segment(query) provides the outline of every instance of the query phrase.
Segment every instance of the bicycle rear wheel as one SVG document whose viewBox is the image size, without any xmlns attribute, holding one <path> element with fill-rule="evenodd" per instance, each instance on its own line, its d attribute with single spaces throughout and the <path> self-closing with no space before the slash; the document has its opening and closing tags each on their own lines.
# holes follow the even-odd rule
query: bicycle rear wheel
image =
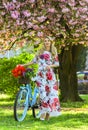
<svg viewBox="0 0 88 130">
<path fill-rule="evenodd" d="M 36 103 L 32 108 L 32 114 L 35 119 L 36 117 L 39 113 L 39 109 L 40 105 L 39 96 L 36 101 Z"/>
<path fill-rule="evenodd" d="M 14 104 L 14 117 L 16 121 L 23 121 L 26 115 L 28 108 L 28 95 L 27 97 L 28 93 L 27 95 L 28 91 L 25 89 L 21 89 L 17 94 Z"/>
</svg>

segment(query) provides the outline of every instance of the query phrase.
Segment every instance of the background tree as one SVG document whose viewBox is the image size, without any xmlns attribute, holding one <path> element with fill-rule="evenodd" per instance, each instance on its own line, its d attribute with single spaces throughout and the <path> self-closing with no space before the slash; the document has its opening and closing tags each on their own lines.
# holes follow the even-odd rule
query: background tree
<svg viewBox="0 0 88 130">
<path fill-rule="evenodd" d="M 12 35 L 9 35 L 10 39 L 16 37 L 16 38 L 23 34 L 25 37 L 25 39 L 31 40 L 35 43 L 34 37 L 35 38 L 39 37 L 43 38 L 47 35 L 51 36 L 54 40 L 58 50 L 58 53 L 60 49 L 61 51 L 59 56 L 60 62 L 60 80 L 62 100 L 65 101 L 69 100 L 74 101 L 80 100 L 80 99 L 79 95 L 78 97 L 77 86 L 76 67 L 78 54 L 80 51 L 82 47 L 82 45 L 86 45 L 88 40 L 88 0 L 37 0 L 17 0 L 19 1 L 13 0 L 8 2 L 3 0 L 2 2 L 1 15 L 0 24 L 1 22 L 1 38 L 2 36 L 3 32 L 6 37 L 5 33 L 13 31 L 13 33 L 9 33 Z M 37 42 L 38 44 L 38 40 L 37 38 Z"/>
<path fill-rule="evenodd" d="M 86 66 L 86 60 L 88 47 L 83 47 L 80 52 L 79 57 L 78 55 L 77 67 L 77 71 L 80 71 L 85 70 Z"/>
</svg>

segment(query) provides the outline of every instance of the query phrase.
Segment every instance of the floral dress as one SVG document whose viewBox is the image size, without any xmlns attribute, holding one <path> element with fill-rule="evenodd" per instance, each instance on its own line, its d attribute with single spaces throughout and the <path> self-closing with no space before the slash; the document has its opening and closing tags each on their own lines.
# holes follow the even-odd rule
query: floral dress
<svg viewBox="0 0 88 130">
<path fill-rule="evenodd" d="M 41 114 L 45 113 L 49 113 L 51 117 L 52 116 L 56 116 L 60 115 L 60 104 L 58 96 L 58 87 L 55 75 L 52 68 L 51 68 L 48 70 L 46 70 L 46 66 L 49 65 L 56 64 L 54 65 L 59 65 L 58 59 L 56 56 L 53 60 L 52 57 L 52 56 L 50 52 L 46 51 L 43 51 L 45 52 L 41 55 L 40 56 L 38 60 L 38 62 L 39 66 L 38 71 L 36 75 L 36 77 L 34 77 L 34 82 L 35 80 L 38 88 L 39 88 L 39 92 L 41 103 L 40 110 Z"/>
</svg>

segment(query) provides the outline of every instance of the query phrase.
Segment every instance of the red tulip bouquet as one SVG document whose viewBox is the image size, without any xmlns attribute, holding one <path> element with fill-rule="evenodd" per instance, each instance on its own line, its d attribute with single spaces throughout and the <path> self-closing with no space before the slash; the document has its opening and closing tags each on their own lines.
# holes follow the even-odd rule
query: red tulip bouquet
<svg viewBox="0 0 88 130">
<path fill-rule="evenodd" d="M 24 83 L 29 83 L 30 78 L 33 76 L 33 69 L 29 68 L 25 68 L 24 66 L 20 65 L 16 66 L 12 71 L 12 75 L 16 78 L 19 78 L 19 83 L 26 84 Z"/>
<path fill-rule="evenodd" d="M 22 75 L 26 72 L 26 68 L 23 66 L 19 65 L 15 67 L 12 71 L 13 76 L 16 78 L 21 77 L 19 76 L 24 76 Z"/>
</svg>

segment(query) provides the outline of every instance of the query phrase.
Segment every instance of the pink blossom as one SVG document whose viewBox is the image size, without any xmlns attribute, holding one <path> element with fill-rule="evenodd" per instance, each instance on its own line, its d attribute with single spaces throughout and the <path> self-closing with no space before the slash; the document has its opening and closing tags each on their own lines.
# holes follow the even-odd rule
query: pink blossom
<svg viewBox="0 0 88 130">
<path fill-rule="evenodd" d="M 77 23 L 77 21 L 70 20 L 69 23 L 71 25 L 76 25 Z"/>
<path fill-rule="evenodd" d="M 29 0 L 30 3 L 34 3 L 36 1 L 34 0 Z"/>
<path fill-rule="evenodd" d="M 21 21 L 18 19 L 16 21 L 17 26 L 18 25 L 23 25 L 24 23 L 24 21 L 19 22 Z"/>
<path fill-rule="evenodd" d="M 18 25 L 20 25 L 20 22 L 17 18 L 16 23 Z"/>
<path fill-rule="evenodd" d="M 4 23 L 3 22 L 2 18 L 1 20 L 0 18 L 0 24 Z"/>
<path fill-rule="evenodd" d="M 73 6 L 75 6 L 76 2 L 75 4 L 75 0 L 68 0 L 68 4 L 72 7 Z"/>
<path fill-rule="evenodd" d="M 80 41 L 79 44 L 84 44 L 85 42 L 84 41 Z"/>
<path fill-rule="evenodd" d="M 72 35 L 77 38 L 81 35 L 77 33 L 76 33 Z"/>
<path fill-rule="evenodd" d="M 3 3 L 4 7 L 8 10 L 10 11 L 15 9 L 15 4 L 11 2 L 7 2 L 7 4 L 5 3 Z"/>
<path fill-rule="evenodd" d="M 43 32 L 38 32 L 37 35 L 39 37 L 43 37 Z"/>
<path fill-rule="evenodd" d="M 55 12 L 55 9 L 54 8 L 50 8 L 49 7 L 48 12 L 53 13 Z"/>
<path fill-rule="evenodd" d="M 9 3 L 9 1 L 7 4 L 9 12 L 10 11 L 15 9 L 15 4 L 11 2 Z"/>
<path fill-rule="evenodd" d="M 82 31 L 81 28 L 80 29 L 76 29 L 76 33 L 78 33 Z"/>
<path fill-rule="evenodd" d="M 87 3 L 88 3 L 88 0 L 83 0 Z"/>
<path fill-rule="evenodd" d="M 29 34 L 31 36 L 35 35 L 33 34 L 35 33 L 31 31 Z"/>
<path fill-rule="evenodd" d="M 53 21 L 52 18 L 53 20 L 51 13 L 49 13 L 47 17 L 49 17 L 47 18 Z"/>
<path fill-rule="evenodd" d="M 41 42 L 38 40 L 37 41 L 36 40 L 34 44 L 37 45 Z"/>
<path fill-rule="evenodd" d="M 3 7 L 4 5 L 5 9 L 9 9 L 8 8 L 7 4 L 3 2 Z"/>
<path fill-rule="evenodd" d="M 79 11 L 83 13 L 87 12 L 88 8 L 88 7 L 83 7 L 85 8 L 82 7 L 78 9 L 80 10 Z"/>
<path fill-rule="evenodd" d="M 14 4 L 15 3 L 18 2 L 16 0 L 12 0 Z"/>
<path fill-rule="evenodd" d="M 66 28 L 62 25 L 63 19 L 69 27 L 71 30 L 72 28 L 71 34 L 75 37 L 79 37 L 80 39 L 78 40 L 81 40 L 80 36 L 82 36 L 79 34 L 83 34 L 84 36 L 84 41 L 86 40 L 85 36 L 87 31 L 88 15 L 88 0 L 52 0 L 48 0 L 46 1 L 46 5 L 44 4 L 43 4 L 42 0 L 37 1 L 38 3 L 38 8 L 34 9 L 32 8 L 36 6 L 35 5 L 36 0 L 22 0 L 24 1 L 18 0 L 2 0 L 3 2 L 3 6 L 5 9 L 5 14 L 4 14 L 2 9 L 1 11 L 1 17 L 0 22 L 2 23 L 4 19 L 3 19 L 6 14 L 6 17 L 8 20 L 6 25 L 7 27 L 8 28 L 13 25 L 13 26 L 18 25 L 22 25 L 22 29 L 25 29 L 30 28 L 34 29 L 34 33 L 33 31 L 30 32 L 30 36 L 34 36 L 36 33 L 40 40 L 40 38 L 44 35 L 42 31 L 49 33 L 52 32 L 52 36 L 54 33 L 57 37 L 61 34 L 60 33 L 64 35 L 63 41 L 63 43 L 65 39 L 67 34 L 66 32 Z M 84 25 L 85 25 L 85 28 L 82 28 L 81 31 L 77 32 L 75 31 L 78 30 Z M 9 19 L 9 15 L 11 15 L 12 18 L 16 20 L 15 21 L 11 20 L 11 18 Z M 59 45 L 62 46 L 66 46 L 65 44 L 63 45 Z M 56 4 L 58 4 L 57 7 L 56 9 Z M 8 1 L 12 1 L 13 2 L 8 2 Z M 15 25 L 14 21 L 15 22 L 17 23 Z M 54 2 L 53 4 L 51 3 Z M 47 35 L 46 33 L 45 35 Z M 4 23 L 3 24 L 4 26 Z M 19 27 L 18 28 L 19 30 Z"/>
<path fill-rule="evenodd" d="M 19 9 L 21 6 L 20 2 L 16 7 L 16 9 Z"/>
<path fill-rule="evenodd" d="M 37 25 L 33 25 L 33 29 L 35 30 L 39 30 L 39 26 Z"/>
<path fill-rule="evenodd" d="M 60 0 L 60 2 L 66 2 L 68 0 Z"/>
<path fill-rule="evenodd" d="M 22 12 L 25 17 L 30 17 L 31 15 L 31 13 L 27 10 L 25 10 Z"/>
<path fill-rule="evenodd" d="M 6 13 L 5 12 L 1 12 L 1 14 L 3 17 Z"/>
<path fill-rule="evenodd" d="M 11 16 L 13 19 L 17 19 L 20 15 L 20 13 L 19 12 L 15 10 L 16 11 L 11 11 Z"/>
<path fill-rule="evenodd" d="M 42 25 L 40 26 L 42 30 L 43 29 L 46 28 Z"/>
<path fill-rule="evenodd" d="M 81 18 L 85 19 L 88 18 L 88 16 L 86 15 L 81 15 Z"/>
<path fill-rule="evenodd" d="M 70 11 L 68 8 L 63 8 L 62 11 L 64 13 L 66 13 Z"/>
<path fill-rule="evenodd" d="M 44 16 L 39 17 L 37 18 L 39 22 L 42 22 L 46 20 L 46 17 Z"/>
<path fill-rule="evenodd" d="M 88 21 L 88 17 L 86 17 L 86 21 Z"/>
<path fill-rule="evenodd" d="M 33 23 L 29 22 L 26 22 L 28 28 L 32 28 L 33 27 Z"/>
<path fill-rule="evenodd" d="M 79 2 L 81 6 L 85 6 L 87 4 L 81 1 L 79 1 Z"/>
<path fill-rule="evenodd" d="M 76 13 L 76 17 L 77 19 L 80 15 L 80 13 L 78 9 Z"/>
</svg>

